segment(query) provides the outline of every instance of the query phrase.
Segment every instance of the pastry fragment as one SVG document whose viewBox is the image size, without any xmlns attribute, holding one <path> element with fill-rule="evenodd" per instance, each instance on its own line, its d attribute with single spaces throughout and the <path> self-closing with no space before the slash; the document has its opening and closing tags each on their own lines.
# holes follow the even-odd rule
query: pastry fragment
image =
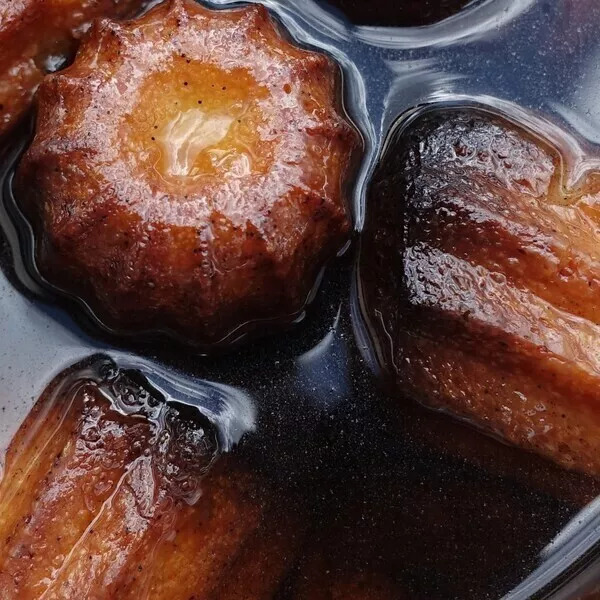
<svg viewBox="0 0 600 600">
<path fill-rule="evenodd" d="M 89 27 L 93 19 L 104 16 L 120 18 L 132 15 L 143 6 L 143 0 L 0 0 L 0 136 L 9 131 L 30 106 L 34 92 L 46 73 L 53 70 L 64 61 L 71 58 L 82 35 Z"/>
<path fill-rule="evenodd" d="M 351 224 L 345 189 L 359 140 L 355 131 L 345 120 L 339 106 L 338 68 L 325 56 L 295 47 L 277 31 L 264 8 L 257 5 L 231 10 L 209 10 L 190 0 L 170 0 L 137 20 L 119 24 L 105 20 L 92 31 L 71 67 L 47 78 L 40 88 L 36 138 L 21 163 L 17 178 L 17 193 L 37 231 L 37 259 L 40 272 L 50 283 L 84 299 L 107 327 L 126 331 L 165 330 L 190 343 L 208 346 L 259 328 L 259 323 L 289 323 L 300 315 L 323 267 L 346 244 Z"/>
<path fill-rule="evenodd" d="M 394 136 L 372 188 L 360 267 L 362 306 L 379 360 L 392 379 L 396 390 L 429 406 L 455 414 L 515 444 L 540 453 L 564 465 L 596 476 L 600 474 L 600 364 L 597 351 L 600 341 L 600 235 L 598 225 L 598 195 L 592 188 L 568 194 L 563 190 L 560 156 L 554 149 L 506 121 L 486 113 L 455 111 L 427 114 Z"/>
<path fill-rule="evenodd" d="M 123 372 L 112 369 L 107 377 L 107 362 L 101 359 L 61 377 L 48 389 L 14 439 L 7 454 L 5 474 L 0 486 L 0 593 L 3 600 L 76 599 L 188 600 L 193 597 L 220 600 L 263 600 L 271 597 L 286 569 L 296 543 L 294 520 L 276 511 L 263 483 L 232 455 L 219 457 L 217 436 L 209 422 L 182 407 L 169 406 Z M 246 594 L 240 593 L 242 581 Z"/>
</svg>

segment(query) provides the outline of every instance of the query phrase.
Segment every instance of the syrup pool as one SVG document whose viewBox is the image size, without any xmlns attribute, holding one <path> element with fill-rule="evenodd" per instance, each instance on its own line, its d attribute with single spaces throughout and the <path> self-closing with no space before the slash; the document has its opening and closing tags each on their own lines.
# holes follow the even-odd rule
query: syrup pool
<svg viewBox="0 0 600 600">
<path fill-rule="evenodd" d="M 31 239 L 20 218 L 10 189 L 15 163 L 31 135 L 26 124 L 0 150 L 3 201 L 0 207 L 2 272 L 0 276 L 0 448 L 4 450 L 46 386 L 64 370 L 96 354 L 109 355 L 118 367 L 138 371 L 170 400 L 197 405 L 222 434 L 228 423 L 241 423 L 246 434 L 234 452 L 273 483 L 270 494 L 286 503 L 291 493 L 307 515 L 308 540 L 290 560 L 290 569 L 280 582 L 279 598 L 295 598 L 309 563 L 320 565 L 318 580 L 335 575 L 345 578 L 365 566 L 393 581 L 394 593 L 430 600 L 500 598 L 574 598 L 594 586 L 592 562 L 600 555 L 596 483 L 488 438 L 463 425 L 385 395 L 373 375 L 373 364 L 360 328 L 361 319 L 352 293 L 356 244 L 326 270 L 321 287 L 303 320 L 288 332 L 242 346 L 228 355 L 209 358 L 163 344 L 123 342 L 97 329 L 75 304 L 54 297 L 38 285 L 30 267 Z M 344 72 L 346 109 L 365 139 L 365 157 L 357 178 L 354 206 L 356 229 L 363 227 L 367 183 L 390 130 L 398 120 L 410 118 L 426 106 L 475 105 L 503 114 L 549 140 L 561 150 L 572 184 L 597 164 L 600 143 L 599 56 L 600 7 L 592 0 L 483 0 L 442 21 L 425 27 L 385 28 L 351 24 L 337 8 L 310 0 L 269 0 L 265 3 L 298 43 L 323 50 L 338 60 Z M 215 384 L 227 390 L 216 410 L 206 386 Z"/>
</svg>

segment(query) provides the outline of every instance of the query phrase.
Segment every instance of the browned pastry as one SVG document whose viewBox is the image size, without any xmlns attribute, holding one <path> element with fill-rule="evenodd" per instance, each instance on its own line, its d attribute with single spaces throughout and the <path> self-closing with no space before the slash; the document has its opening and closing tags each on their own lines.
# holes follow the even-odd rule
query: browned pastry
<svg viewBox="0 0 600 600">
<path fill-rule="evenodd" d="M 447 18 L 457 13 L 467 5 L 473 2 L 472 0 L 377 0 L 368 2 L 364 0 L 326 0 L 331 4 L 345 13 L 352 22 L 362 25 L 370 25 L 404 27 L 429 25 Z"/>
<path fill-rule="evenodd" d="M 361 263 L 362 305 L 380 362 L 391 376 L 397 390 L 430 406 L 455 414 L 515 444 L 551 457 L 562 465 L 596 475 L 600 474 L 600 364 L 597 350 L 600 343 L 600 265 L 598 217 L 598 195 L 580 190 L 567 195 L 563 187 L 560 155 L 554 149 L 502 119 L 484 113 L 455 111 L 427 114 L 393 137 L 371 190 Z"/>
<path fill-rule="evenodd" d="M 19 169 L 17 190 L 38 231 L 37 258 L 40 271 L 47 280 L 85 299 L 106 325 L 121 330 L 168 330 L 187 341 L 206 346 L 257 328 L 260 321 L 289 322 L 299 316 L 323 266 L 346 243 L 351 222 L 344 192 L 352 156 L 358 145 L 357 134 L 338 112 L 338 70 L 326 56 L 294 47 L 275 28 L 263 6 L 253 6 L 232 10 L 209 11 L 191 0 L 171 0 L 136 21 L 118 24 L 106 20 L 94 29 L 71 67 L 47 78 L 39 90 L 39 114 L 35 138 Z"/>
<path fill-rule="evenodd" d="M 47 61 L 60 61 L 72 56 L 79 39 L 94 18 L 103 16 L 122 17 L 131 15 L 143 5 L 143 0 L 0 0 L 0 136 L 6 133 L 29 107 L 35 90 L 48 70 L 53 68 Z"/>
<path fill-rule="evenodd" d="M 233 456 L 217 457 L 217 443 L 210 425 L 157 400 L 121 373 L 106 383 L 90 371 L 79 371 L 60 379 L 46 392 L 12 442 L 6 460 L 6 469 L 0 488 L 0 597 L 4 600 L 115 600 L 190 600 L 266 600 L 271 598 L 286 570 L 297 540 L 292 520 L 275 510 L 264 485 Z"/>
</svg>

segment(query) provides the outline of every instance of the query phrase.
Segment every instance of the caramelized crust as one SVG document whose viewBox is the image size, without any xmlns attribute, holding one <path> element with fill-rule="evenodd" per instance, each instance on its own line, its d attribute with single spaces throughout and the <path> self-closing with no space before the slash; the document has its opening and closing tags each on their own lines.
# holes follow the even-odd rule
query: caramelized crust
<svg viewBox="0 0 600 600">
<path fill-rule="evenodd" d="M 65 600 L 76 599 L 187 600 L 197 598 L 220 600 L 259 600 L 271 598 L 287 567 L 297 542 L 294 520 L 276 512 L 263 484 L 232 456 L 218 458 L 215 436 L 209 425 L 158 401 L 121 373 L 108 382 L 100 380 L 96 371 L 77 371 L 57 382 L 46 392 L 11 444 L 0 489 L 0 595 L 3 600 Z"/>
<path fill-rule="evenodd" d="M 600 339 L 600 264 L 597 195 L 590 192 L 565 195 L 561 184 L 560 158 L 556 151 L 505 121 L 486 114 L 451 111 L 441 115 L 427 114 L 393 140 L 373 185 L 361 261 L 363 307 L 380 360 L 395 381 L 398 390 L 430 406 L 453 413 L 526 448 L 533 449 L 565 465 L 597 476 L 600 472 L 600 412 L 600 363 L 597 350 Z"/>
<path fill-rule="evenodd" d="M 230 336 L 236 338 L 262 321 L 289 322 L 299 316 L 323 266 L 347 241 L 350 223 L 344 192 L 352 157 L 358 145 L 357 134 L 338 113 L 338 70 L 325 56 L 294 47 L 277 32 L 263 6 L 211 11 L 190 0 L 171 0 L 136 21 L 120 24 L 104 21 L 93 30 L 71 67 L 46 79 L 39 92 L 39 114 L 34 142 L 22 161 L 17 178 L 17 192 L 38 232 L 37 255 L 39 270 L 48 281 L 84 299 L 107 326 L 121 331 L 168 330 L 186 341 L 207 346 Z"/>
<path fill-rule="evenodd" d="M 0 137 L 8 131 L 29 107 L 34 93 L 46 73 L 55 68 L 54 63 L 60 63 L 72 56 L 80 37 L 87 29 L 93 19 L 103 16 L 120 17 L 131 15 L 143 5 L 143 0 L 0 0 Z"/>
</svg>

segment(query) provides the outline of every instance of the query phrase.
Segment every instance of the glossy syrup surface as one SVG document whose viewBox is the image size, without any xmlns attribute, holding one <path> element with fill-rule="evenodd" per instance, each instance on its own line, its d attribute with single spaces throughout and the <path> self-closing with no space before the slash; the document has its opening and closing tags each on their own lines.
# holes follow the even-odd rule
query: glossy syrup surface
<svg viewBox="0 0 600 600">
<path fill-rule="evenodd" d="M 14 166 L 30 136 L 26 125 L 0 151 L 3 201 L 0 210 L 3 229 L 0 287 L 0 448 L 4 449 L 46 386 L 61 371 L 96 353 L 107 354 L 120 366 L 139 370 L 160 389 L 171 386 L 174 398 L 193 397 L 207 403 L 206 380 L 240 391 L 230 410 L 247 415 L 256 411 L 256 426 L 235 451 L 277 484 L 283 499 L 292 492 L 306 509 L 313 535 L 292 560 L 294 566 L 280 584 L 280 598 L 295 598 L 307 564 L 319 564 L 317 580 L 329 572 L 343 578 L 365 565 L 386 577 L 408 598 L 570 598 L 589 583 L 581 570 L 595 559 L 596 533 L 595 484 L 521 451 L 511 449 L 445 417 L 435 415 L 384 393 L 373 376 L 367 344 L 360 334 L 358 310 L 352 294 L 356 245 L 327 269 L 320 289 L 303 320 L 288 331 L 243 346 L 226 355 L 208 358 L 164 343 L 123 343 L 95 330 L 75 306 L 50 296 L 37 285 L 27 266 L 32 244 L 15 211 L 11 188 Z M 600 141 L 600 106 L 597 101 L 600 11 L 594 0 L 485 0 L 470 4 L 461 12 L 428 27 L 382 28 L 353 25 L 330 6 L 308 0 L 270 0 L 265 3 L 299 43 L 328 52 L 343 66 L 346 109 L 365 137 L 365 156 L 354 195 L 355 228 L 360 231 L 364 219 L 367 182 L 393 123 L 426 107 L 453 104 L 483 106 L 505 115 L 555 144 L 561 151 L 573 184 L 584 170 L 594 167 Z"/>
</svg>

